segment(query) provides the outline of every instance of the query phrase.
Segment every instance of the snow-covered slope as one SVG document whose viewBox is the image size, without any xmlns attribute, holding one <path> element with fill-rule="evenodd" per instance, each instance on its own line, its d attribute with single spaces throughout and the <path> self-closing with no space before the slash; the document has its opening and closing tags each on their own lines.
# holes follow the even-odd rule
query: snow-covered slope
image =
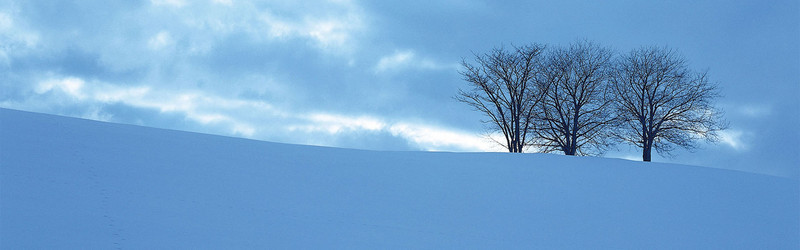
<svg viewBox="0 0 800 250">
<path fill-rule="evenodd" d="M 704 248 L 787 249 L 800 248 L 800 204 L 798 180 L 709 168 L 597 158 L 534 154 L 398 152 L 366 151 L 282 144 L 100 122 L 0 109 L 0 249 L 79 249 L 272 248 L 493 248 Z"/>
</svg>

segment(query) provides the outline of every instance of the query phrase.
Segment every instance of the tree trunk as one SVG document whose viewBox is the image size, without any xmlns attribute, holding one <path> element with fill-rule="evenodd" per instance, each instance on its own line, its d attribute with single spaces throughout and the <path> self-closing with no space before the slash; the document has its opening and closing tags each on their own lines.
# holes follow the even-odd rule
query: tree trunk
<svg viewBox="0 0 800 250">
<path fill-rule="evenodd" d="M 514 122 L 514 138 L 514 145 L 516 153 L 521 153 L 521 144 L 525 142 L 520 142 L 520 117 L 516 116 Z"/>
<path fill-rule="evenodd" d="M 574 156 L 575 155 L 577 150 L 574 147 L 570 146 L 571 147 L 567 147 L 564 151 L 565 155 L 570 155 Z"/>
<path fill-rule="evenodd" d="M 651 162 L 652 143 L 653 142 L 645 142 L 643 145 L 643 161 L 647 162 Z"/>
</svg>

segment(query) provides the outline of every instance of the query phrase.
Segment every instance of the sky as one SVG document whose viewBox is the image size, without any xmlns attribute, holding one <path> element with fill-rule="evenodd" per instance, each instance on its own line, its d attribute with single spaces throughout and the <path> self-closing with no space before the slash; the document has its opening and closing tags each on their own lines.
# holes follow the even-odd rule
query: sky
<svg viewBox="0 0 800 250">
<path fill-rule="evenodd" d="M 536 43 L 559 46 L 581 39 L 589 39 L 623 53 L 642 46 L 668 46 L 678 50 L 695 70 L 708 72 L 711 80 L 719 84 L 723 96 L 716 101 L 731 126 L 716 144 L 701 143 L 695 151 L 678 150 L 670 157 L 654 156 L 654 161 L 697 165 L 800 178 L 800 99 L 800 1 L 472 1 L 468 0 L 384 1 L 318 0 L 301 1 L 183 0 L 114 1 L 0 1 L 0 107 L 113 122 L 290 143 L 379 150 L 504 151 L 485 137 L 481 114 L 454 100 L 459 88 L 467 87 L 458 72 L 461 60 L 502 45 Z M 623 144 L 603 156 L 640 160 L 641 153 L 635 148 Z"/>
</svg>

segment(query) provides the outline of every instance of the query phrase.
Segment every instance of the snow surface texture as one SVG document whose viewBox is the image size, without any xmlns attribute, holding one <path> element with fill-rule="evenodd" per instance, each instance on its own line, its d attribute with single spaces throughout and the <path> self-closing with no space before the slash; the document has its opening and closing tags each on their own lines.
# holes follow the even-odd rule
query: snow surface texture
<svg viewBox="0 0 800 250">
<path fill-rule="evenodd" d="M 586 157 L 572 157 L 544 154 L 398 152 L 367 151 L 283 144 L 108 123 L 0 109 L 0 249 L 79 249 L 290 248 L 661 248 L 676 249 L 693 248 L 800 249 L 800 204 L 798 180 L 711 168 Z"/>
</svg>

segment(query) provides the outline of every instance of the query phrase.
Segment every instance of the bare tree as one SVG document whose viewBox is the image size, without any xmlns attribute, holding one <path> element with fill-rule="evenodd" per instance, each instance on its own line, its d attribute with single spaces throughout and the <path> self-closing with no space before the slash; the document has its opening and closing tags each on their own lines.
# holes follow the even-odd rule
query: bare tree
<svg viewBox="0 0 800 250">
<path fill-rule="evenodd" d="M 527 46 L 515 47 L 513 51 L 508 51 L 501 47 L 483 55 L 475 54 L 476 66 L 462 60 L 462 65 L 465 69 L 461 73 L 464 80 L 468 82 L 472 88 L 467 91 L 461 90 L 455 98 L 459 101 L 466 103 L 490 119 L 482 121 L 490 125 L 489 129 L 502 132 L 505 142 L 499 142 L 511 152 L 521 153 L 530 143 L 529 132 L 532 125 L 532 113 L 535 106 L 540 99 L 540 94 L 536 87 L 535 77 L 541 54 L 544 48 L 542 45 L 532 44 Z"/>
<path fill-rule="evenodd" d="M 706 72 L 697 73 L 689 69 L 684 58 L 678 55 L 674 50 L 662 47 L 647 47 L 634 50 L 620 57 L 611 82 L 615 98 L 616 111 L 622 120 L 616 132 L 619 139 L 642 148 L 644 161 L 650 161 L 653 147 L 660 154 L 669 154 L 675 145 L 690 149 L 696 146 L 695 141 L 702 138 L 711 141 L 718 139 L 717 132 L 728 126 L 722 121 L 721 114 L 713 105 L 712 101 L 719 96 L 716 85 L 709 83 Z"/>
<path fill-rule="evenodd" d="M 546 90 L 544 97 L 539 106 L 536 118 L 537 145 L 543 152 L 548 152 L 560 150 L 566 155 L 586 155 L 602 153 L 611 144 L 611 137 L 610 128 L 614 120 L 614 116 L 610 109 L 612 99 L 610 95 L 607 81 L 610 74 L 613 52 L 590 41 L 580 40 L 565 48 L 557 48 L 548 53 L 547 62 L 541 73 L 540 82 L 541 88 Z"/>
</svg>

